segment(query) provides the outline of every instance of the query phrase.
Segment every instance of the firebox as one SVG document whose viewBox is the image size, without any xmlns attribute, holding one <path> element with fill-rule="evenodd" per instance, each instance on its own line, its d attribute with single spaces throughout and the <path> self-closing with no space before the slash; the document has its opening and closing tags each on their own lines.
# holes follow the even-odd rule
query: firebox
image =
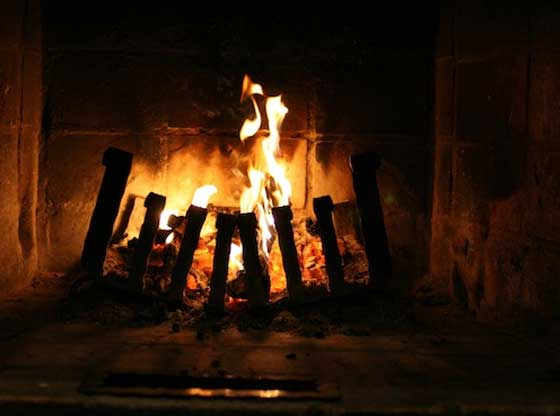
<svg viewBox="0 0 560 416">
<path fill-rule="evenodd" d="M 560 7 L 542 2 L 427 1 L 420 4 L 370 5 L 370 11 L 332 17 L 262 14 L 233 16 L 197 15 L 187 5 L 79 4 L 64 1 L 6 0 L 0 5 L 0 228 L 0 409 L 6 413 L 161 413 L 225 414 L 514 413 L 548 414 L 557 411 L 560 358 L 557 351 L 560 279 L 557 122 L 560 94 L 558 49 Z"/>
</svg>

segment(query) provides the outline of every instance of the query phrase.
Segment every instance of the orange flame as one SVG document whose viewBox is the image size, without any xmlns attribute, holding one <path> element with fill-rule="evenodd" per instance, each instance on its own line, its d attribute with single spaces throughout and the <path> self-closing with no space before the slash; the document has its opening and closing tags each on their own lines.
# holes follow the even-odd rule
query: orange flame
<svg viewBox="0 0 560 416">
<path fill-rule="evenodd" d="M 255 119 L 246 119 L 240 131 L 240 137 L 242 141 L 257 134 L 262 126 L 261 114 L 254 96 L 256 94 L 264 96 L 266 100 L 265 109 L 268 121 L 268 134 L 261 139 L 261 153 L 254 155 L 255 159 L 250 165 L 247 173 L 250 185 L 244 189 L 241 196 L 240 205 L 241 213 L 256 212 L 259 224 L 262 253 L 269 257 L 269 243 L 272 237 L 273 224 L 272 207 L 277 206 L 289 205 L 290 196 L 292 191 L 290 183 L 285 174 L 285 168 L 276 158 L 279 151 L 280 133 L 280 128 L 288 109 L 283 103 L 281 96 L 268 97 L 264 95 L 261 85 L 253 83 L 249 76 L 245 75 L 242 90 L 241 101 L 251 97 L 255 111 Z"/>
<path fill-rule="evenodd" d="M 253 83 L 249 76 L 245 75 L 242 86 L 241 103 L 248 97 L 251 99 L 255 113 L 255 119 L 246 119 L 240 131 L 240 137 L 241 141 L 256 134 L 258 131 L 262 123 L 260 111 L 254 96 L 255 94 L 264 95 L 261 85 Z"/>
</svg>

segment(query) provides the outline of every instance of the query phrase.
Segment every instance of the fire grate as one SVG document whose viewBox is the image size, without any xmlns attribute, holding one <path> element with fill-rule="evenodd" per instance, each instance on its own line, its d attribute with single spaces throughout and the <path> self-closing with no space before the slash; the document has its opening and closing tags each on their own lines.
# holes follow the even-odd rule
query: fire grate
<svg viewBox="0 0 560 416">
<path fill-rule="evenodd" d="M 272 399 L 303 400 L 336 400 L 340 398 L 338 387 L 335 383 L 321 383 L 315 379 L 309 378 L 243 377 L 226 375 L 222 376 L 195 376 L 187 374 L 171 374 L 120 372 L 106 372 L 89 376 L 80 387 L 80 393 L 91 395 L 131 396 L 142 397 L 177 398 L 220 398 L 259 399 L 268 400 Z"/>
</svg>

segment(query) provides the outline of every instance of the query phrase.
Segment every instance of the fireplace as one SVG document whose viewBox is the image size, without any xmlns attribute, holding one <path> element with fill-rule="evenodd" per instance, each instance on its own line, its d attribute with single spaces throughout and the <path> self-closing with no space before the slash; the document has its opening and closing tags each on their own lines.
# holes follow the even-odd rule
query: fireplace
<svg viewBox="0 0 560 416">
<path fill-rule="evenodd" d="M 558 86 L 558 6 L 524 2 L 432 2 L 404 7 L 386 5 L 362 16 L 314 17 L 200 17 L 186 7 L 120 4 L 79 6 L 67 2 L 13 1 L 0 5 L 0 188 L 4 197 L 1 205 L 0 280 L 0 408 L 17 412 L 130 412 L 271 413 L 488 412 L 497 410 L 543 413 L 558 405 L 557 305 L 559 297 L 557 130 Z"/>
</svg>

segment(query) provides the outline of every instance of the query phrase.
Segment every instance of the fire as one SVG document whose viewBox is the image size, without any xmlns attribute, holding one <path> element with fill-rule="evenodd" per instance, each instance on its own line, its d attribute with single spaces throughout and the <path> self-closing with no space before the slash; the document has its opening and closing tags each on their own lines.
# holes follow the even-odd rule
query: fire
<svg viewBox="0 0 560 416">
<path fill-rule="evenodd" d="M 248 75 L 245 75 L 242 88 L 241 103 L 248 97 L 251 99 L 255 113 L 255 119 L 246 119 L 240 131 L 240 139 L 242 141 L 256 134 L 260 128 L 262 122 L 259 108 L 254 96 L 255 94 L 264 95 L 261 85 L 253 83 Z"/>
<path fill-rule="evenodd" d="M 217 192 L 216 186 L 212 185 L 204 185 L 206 186 L 199 187 L 194 193 L 192 201 L 192 205 L 202 208 L 206 208 L 208 204 L 209 198 Z"/>
<path fill-rule="evenodd" d="M 166 208 L 162 212 L 160 216 L 159 227 L 162 230 L 171 230 L 171 227 L 168 226 L 168 221 L 171 215 L 178 215 L 179 211 L 174 209 L 170 209 Z"/>
<path fill-rule="evenodd" d="M 230 255 L 229 262 L 229 268 L 233 270 L 234 271 L 242 270 L 243 269 L 243 265 L 241 260 L 242 258 L 242 246 L 234 243 L 231 243 Z"/>
<path fill-rule="evenodd" d="M 285 168 L 277 159 L 280 148 L 280 128 L 288 109 L 283 103 L 281 95 L 272 97 L 265 96 L 261 85 L 253 83 L 249 77 L 245 75 L 242 88 L 241 101 L 251 98 L 255 113 L 254 119 L 246 119 L 240 131 L 240 139 L 243 141 L 258 134 L 262 127 L 262 117 L 254 95 L 262 95 L 265 99 L 265 109 L 268 121 L 268 131 L 263 131 L 264 136 L 256 137 L 260 142 L 260 151 L 255 154 L 247 173 L 250 185 L 243 190 L 240 202 L 241 213 L 256 212 L 259 224 L 261 249 L 264 255 L 268 258 L 270 254 L 270 246 L 273 238 L 274 226 L 272 214 L 272 208 L 276 206 L 289 205 L 291 194 L 291 185 L 285 174 Z"/>
</svg>

